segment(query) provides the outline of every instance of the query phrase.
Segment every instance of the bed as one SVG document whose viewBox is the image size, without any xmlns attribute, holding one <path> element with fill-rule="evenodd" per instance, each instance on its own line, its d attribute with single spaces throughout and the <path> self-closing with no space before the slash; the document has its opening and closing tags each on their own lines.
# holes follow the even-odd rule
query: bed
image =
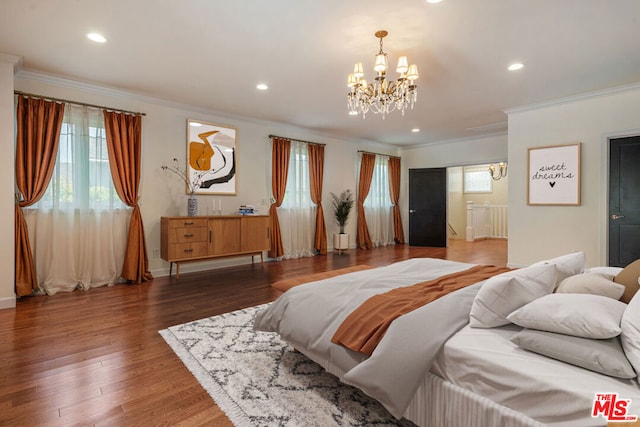
<svg viewBox="0 0 640 427">
<path fill-rule="evenodd" d="M 418 308 L 394 318 L 370 353 L 358 351 L 340 342 L 339 333 L 343 328 L 350 331 L 359 327 L 345 324 L 372 297 L 419 284 L 431 284 L 443 277 L 456 277 L 479 267 L 472 264 L 429 258 L 411 259 L 383 267 L 353 272 L 291 288 L 259 314 L 254 325 L 256 330 L 276 332 L 294 347 L 345 383 L 355 386 L 379 401 L 397 418 L 404 417 L 421 426 L 536 426 L 540 425 L 583 426 L 607 425 L 609 420 L 630 421 L 640 414 L 640 390 L 635 371 L 640 370 L 640 296 L 625 303 L 617 300 L 629 288 L 612 280 L 622 269 L 603 268 L 585 271 L 584 253 L 579 252 L 540 262 L 525 268 L 497 273 L 448 293 Z"/>
</svg>

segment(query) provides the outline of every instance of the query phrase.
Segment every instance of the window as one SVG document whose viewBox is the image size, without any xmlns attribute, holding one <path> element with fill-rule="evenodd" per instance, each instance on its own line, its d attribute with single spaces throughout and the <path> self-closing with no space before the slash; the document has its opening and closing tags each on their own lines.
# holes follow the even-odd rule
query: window
<svg viewBox="0 0 640 427">
<path fill-rule="evenodd" d="M 307 144 L 301 142 L 291 141 L 290 155 L 286 189 L 282 204 L 278 209 L 278 214 L 284 253 L 282 258 L 297 258 L 315 255 L 314 243 L 315 223 L 315 205 L 311 199 L 310 191 L 309 160 Z"/>
<path fill-rule="evenodd" d="M 314 205 L 311 200 L 310 191 L 309 162 L 307 147 L 305 143 L 300 143 L 292 142 L 287 180 L 287 184 L 283 201 L 281 206 L 285 208 L 294 208 L 313 207 Z"/>
<path fill-rule="evenodd" d="M 370 237 L 374 247 L 394 244 L 394 237 L 392 207 L 390 195 L 389 185 L 388 156 L 384 156 L 376 155 L 370 190 L 364 202 L 365 214 Z"/>
<path fill-rule="evenodd" d="M 55 168 L 49 185 L 43 197 L 38 203 L 38 208 L 71 209 L 123 209 L 127 207 L 119 198 L 114 187 L 109 164 L 103 115 L 101 110 L 72 105 L 67 105 L 62 126 Z"/>
<path fill-rule="evenodd" d="M 463 169 L 463 189 L 464 193 L 492 193 L 492 179 L 487 165 L 478 165 L 476 166 L 465 166 Z"/>
<path fill-rule="evenodd" d="M 111 176 L 104 124 L 103 112 L 99 109 L 67 104 L 65 110 L 54 171 L 51 180 L 43 197 L 32 209 L 28 209 L 25 216 L 30 234 L 36 267 L 38 285 L 43 292 L 54 294 L 59 291 L 69 291 L 113 284 L 119 281 L 125 254 L 127 234 L 131 211 L 120 199 L 115 189 Z"/>
</svg>

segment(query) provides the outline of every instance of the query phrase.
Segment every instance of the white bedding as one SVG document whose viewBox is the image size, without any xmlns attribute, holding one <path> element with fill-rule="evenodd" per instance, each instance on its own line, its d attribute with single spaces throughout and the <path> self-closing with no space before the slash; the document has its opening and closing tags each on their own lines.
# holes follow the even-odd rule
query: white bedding
<svg viewBox="0 0 640 427">
<path fill-rule="evenodd" d="M 421 416 L 432 409 L 427 408 L 414 413 L 414 409 L 423 406 L 415 399 L 429 389 L 429 378 L 436 374 L 461 391 L 461 399 L 465 400 L 464 393 L 480 396 L 486 401 L 480 405 L 489 417 L 495 415 L 511 420 L 508 408 L 524 415 L 522 421 L 512 425 L 535 425 L 535 420 L 559 426 L 607 425 L 603 418 L 591 418 L 595 393 L 617 393 L 621 399 L 632 399 L 628 414 L 640 415 L 640 389 L 636 380 L 620 380 L 547 358 L 519 348 L 508 339 L 521 328 L 514 325 L 485 329 L 478 329 L 467 326 L 473 300 L 483 282 L 456 291 L 394 320 L 370 358 L 331 342 L 331 338 L 344 319 L 363 302 L 373 295 L 471 268 L 473 264 L 426 258 L 407 260 L 385 267 L 356 272 L 295 287 L 287 291 L 258 316 L 254 326 L 256 330 L 276 332 L 286 341 L 346 383 L 356 386 L 379 401 L 396 417 L 406 416 L 413 421 L 434 418 Z M 496 411 L 490 408 L 494 401 L 501 409 Z"/>
<path fill-rule="evenodd" d="M 255 330 L 276 332 L 286 341 L 325 368 L 333 366 L 346 374 L 338 376 L 343 382 L 356 386 L 379 401 L 396 417 L 401 418 L 443 342 L 467 323 L 469 310 L 478 287 L 473 285 L 443 297 L 394 321 L 370 358 L 332 343 L 331 338 L 344 319 L 369 297 L 399 287 L 408 286 L 471 268 L 473 264 L 426 258 L 402 261 L 385 267 L 356 272 L 295 287 L 287 291 L 256 317 Z"/>
<path fill-rule="evenodd" d="M 558 361 L 521 349 L 508 339 L 523 328 L 513 325 L 496 328 L 488 329 L 471 328 L 467 326 L 447 341 L 431 369 L 432 372 L 456 385 L 550 425 L 579 427 L 607 425 L 603 417 L 591 418 L 595 393 L 617 392 L 620 398 L 631 399 L 630 414 L 640 415 L 640 389 L 637 380 L 621 380 Z"/>
</svg>

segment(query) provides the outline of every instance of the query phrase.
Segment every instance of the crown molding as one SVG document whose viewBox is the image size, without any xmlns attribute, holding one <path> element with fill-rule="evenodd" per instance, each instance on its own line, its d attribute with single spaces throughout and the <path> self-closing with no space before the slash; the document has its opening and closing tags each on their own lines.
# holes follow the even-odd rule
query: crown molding
<svg viewBox="0 0 640 427">
<path fill-rule="evenodd" d="M 266 120 L 253 117 L 239 115 L 221 111 L 154 97 L 136 92 L 119 89 L 92 82 L 80 81 L 61 76 L 28 70 L 20 70 L 16 76 L 22 79 L 40 82 L 60 87 L 64 87 L 117 98 L 122 98 L 180 110 L 185 110 L 190 114 L 211 115 L 232 121 L 238 121 L 251 123 L 264 126 L 275 126 L 288 128 L 294 133 L 302 131 L 308 135 L 313 135 L 319 138 L 327 138 L 343 142 L 356 143 L 375 144 L 391 148 L 397 149 L 397 146 L 376 141 L 346 137 L 330 133 L 321 133 L 311 129 L 282 122 Z"/>
<path fill-rule="evenodd" d="M 575 102 L 600 97 L 629 92 L 635 91 L 640 89 L 640 82 L 619 86 L 572 96 L 560 98 L 553 100 L 503 110 L 507 115 L 511 114 L 531 111 Z"/>
<path fill-rule="evenodd" d="M 503 131 L 479 135 L 475 135 L 467 137 L 429 142 L 411 145 L 400 147 L 400 151 L 415 149 L 426 147 L 436 146 L 437 145 L 461 143 L 486 139 L 504 136 L 505 138 L 508 134 L 507 130 Z"/>
<path fill-rule="evenodd" d="M 10 64 L 14 66 L 14 75 L 18 73 L 22 69 L 23 63 L 23 59 L 21 56 L 17 56 L 0 52 L 0 63 L 5 63 Z"/>
</svg>

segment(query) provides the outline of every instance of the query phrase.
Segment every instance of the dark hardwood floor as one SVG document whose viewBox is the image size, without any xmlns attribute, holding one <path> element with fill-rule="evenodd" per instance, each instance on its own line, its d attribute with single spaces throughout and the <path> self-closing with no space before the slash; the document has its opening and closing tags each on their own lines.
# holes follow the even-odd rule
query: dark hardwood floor
<svg viewBox="0 0 640 427">
<path fill-rule="evenodd" d="M 276 280 L 360 264 L 379 266 L 414 257 L 433 257 L 481 264 L 506 265 L 507 243 L 503 240 L 486 240 L 476 242 L 452 241 L 449 248 L 423 248 L 400 245 L 369 250 L 353 250 L 316 257 L 235 267 L 181 275 L 179 279 L 164 277 L 139 285 L 121 285 L 47 296 L 31 297 L 18 301 L 16 309 L 0 310 L 0 425 L 14 426 L 103 425 L 115 426 L 200 425 L 231 426 L 230 422 L 164 341 L 157 331 L 167 327 L 271 301 L 280 294 L 269 285 Z"/>
</svg>

